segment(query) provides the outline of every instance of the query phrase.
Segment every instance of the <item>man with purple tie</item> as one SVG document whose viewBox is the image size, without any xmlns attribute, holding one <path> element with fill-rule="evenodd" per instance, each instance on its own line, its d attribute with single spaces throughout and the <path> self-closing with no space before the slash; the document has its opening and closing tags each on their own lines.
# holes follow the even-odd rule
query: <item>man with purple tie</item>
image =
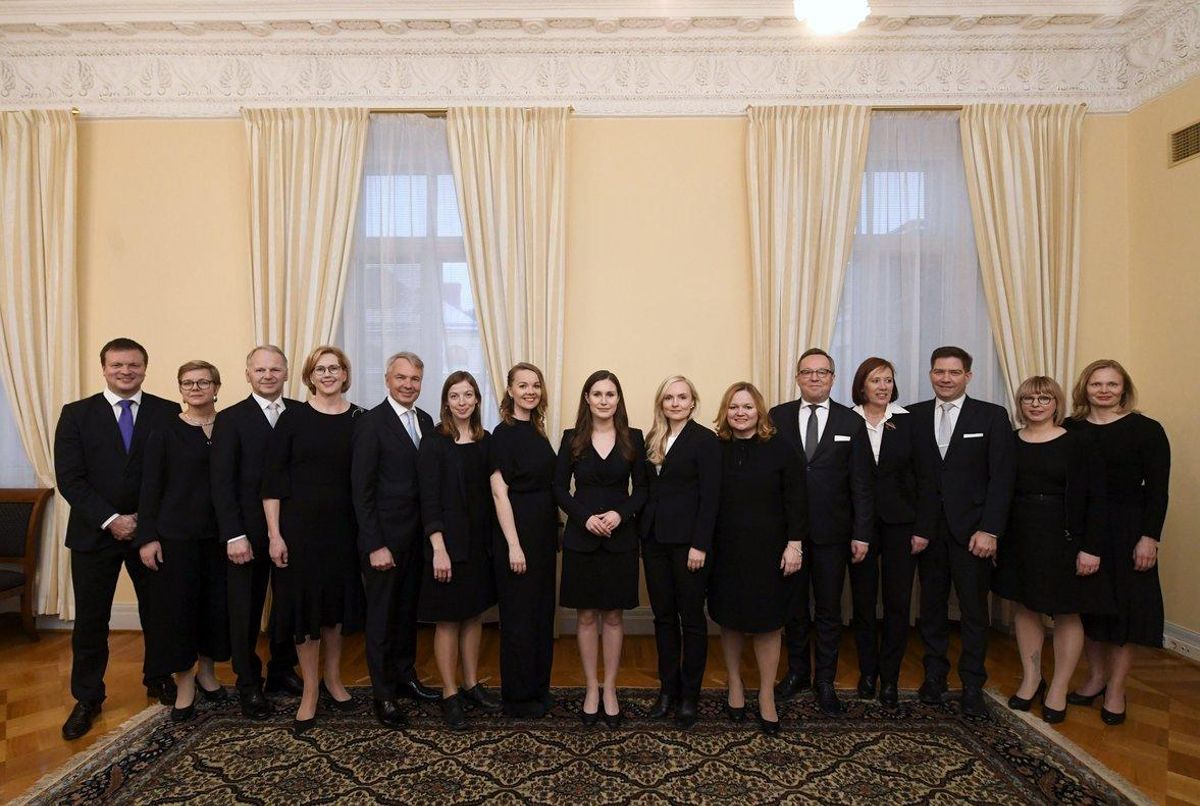
<svg viewBox="0 0 1200 806">
<path fill-rule="evenodd" d="M 107 665 L 109 622 L 116 585 L 122 565 L 128 570 L 138 596 L 139 615 L 145 613 L 149 570 L 142 564 L 132 539 L 137 526 L 137 507 L 142 478 L 143 450 L 148 434 L 180 413 L 179 404 L 142 392 L 148 360 L 146 349 L 132 339 L 120 338 L 108 342 L 99 353 L 107 389 L 100 393 L 64 406 L 56 429 L 54 451 L 58 489 L 71 506 L 65 542 L 71 553 L 72 582 L 76 608 L 72 645 L 71 691 L 77 703 L 61 731 L 68 741 L 86 734 L 100 711 L 105 692 L 103 677 Z M 142 674 L 148 695 L 173 704 L 176 693 L 169 672 L 158 666 L 154 645 L 146 645 Z"/>
</svg>

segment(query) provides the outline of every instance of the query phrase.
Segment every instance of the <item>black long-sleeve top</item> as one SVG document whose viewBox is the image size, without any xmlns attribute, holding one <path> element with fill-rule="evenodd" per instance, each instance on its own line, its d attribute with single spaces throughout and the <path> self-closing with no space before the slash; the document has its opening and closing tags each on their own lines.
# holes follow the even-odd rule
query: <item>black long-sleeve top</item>
<svg viewBox="0 0 1200 806">
<path fill-rule="evenodd" d="M 159 540 L 195 540 L 216 539 L 218 532 L 215 509 L 211 494 L 211 441 L 201 427 L 190 425 L 176 416 L 150 434 L 146 444 L 140 497 L 138 507 L 138 522 L 133 543 L 138 546 Z"/>
<path fill-rule="evenodd" d="M 563 536 L 563 547 L 576 551 L 590 552 L 600 548 L 613 552 L 637 551 L 638 538 L 634 520 L 646 501 L 646 465 L 644 439 L 641 430 L 629 429 L 634 451 L 633 461 L 624 458 L 617 443 L 606 458 L 601 458 L 590 443 L 577 461 L 572 459 L 571 452 L 574 429 L 568 429 L 563 434 L 556 464 L 554 485 L 556 500 L 568 517 Z M 585 524 L 589 517 L 611 510 L 621 515 L 621 522 L 611 537 L 600 537 L 588 531 Z M 572 477 L 575 483 L 575 491 L 571 492 Z"/>
</svg>

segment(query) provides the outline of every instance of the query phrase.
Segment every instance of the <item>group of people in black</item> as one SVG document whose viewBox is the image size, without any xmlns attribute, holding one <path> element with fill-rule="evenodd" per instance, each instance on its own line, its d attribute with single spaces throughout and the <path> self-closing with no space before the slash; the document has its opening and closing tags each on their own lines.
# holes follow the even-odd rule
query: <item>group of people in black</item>
<svg viewBox="0 0 1200 806">
<path fill-rule="evenodd" d="M 1022 382 L 1014 401 L 1016 433 L 1004 408 L 966 396 L 973 359 L 959 347 L 940 347 L 930 356 L 932 399 L 901 408 L 893 364 L 881 357 L 864 360 L 852 379 L 853 408 L 831 401 L 835 362 L 823 349 L 806 350 L 795 369 L 800 398 L 770 409 L 752 383 L 736 382 L 722 396 L 713 431 L 694 421 L 698 392 L 686 377 L 670 376 L 657 389 L 649 432 L 631 428 L 619 379 L 604 369 L 584 381 L 574 423 L 554 450 L 545 429 L 546 385 L 540 368 L 523 362 L 509 369 L 495 432 L 482 428 L 480 387 L 468 371 L 453 372 L 442 384 L 437 421 L 417 406 L 425 365 L 415 353 L 399 351 L 385 365 L 386 398 L 369 411 L 349 403 L 351 361 L 335 346 L 318 346 L 301 367 L 307 402 L 283 397 L 289 363 L 277 346 L 258 346 L 246 358 L 250 396 L 216 413 L 221 373 L 207 361 L 189 361 L 176 374 L 184 407 L 142 391 L 148 352 L 132 339 L 114 339 L 99 354 L 107 389 L 63 408 L 54 443 L 58 486 L 72 507 L 67 535 L 76 605 L 71 685 L 76 704 L 62 731 L 67 740 L 85 735 L 102 707 L 112 598 L 122 565 L 134 582 L 145 641 L 143 683 L 182 722 L 194 717 L 197 700 L 226 700 L 213 663 L 232 660 L 241 712 L 254 720 L 272 715 L 271 692 L 299 695 L 293 728 L 299 734 L 314 726 L 319 708 L 357 709 L 341 677 L 342 636 L 364 630 L 374 715 L 388 729 L 406 726 L 404 699 L 439 702 L 445 724 L 461 729 L 472 709 L 538 718 L 549 711 L 556 604 L 575 610 L 578 647 L 586 684 L 580 719 L 616 727 L 623 719 L 617 686 L 626 611 L 639 605 L 639 554 L 653 613 L 661 690 L 648 715 L 692 727 L 708 655 L 708 615 L 719 625 L 728 681 L 726 716 L 745 721 L 748 700 L 740 669 L 748 637 L 758 669 L 757 722 L 767 735 L 781 730 L 776 703 L 811 689 L 817 708 L 833 717 L 844 710 L 836 688 L 844 579 L 850 581 L 859 676 L 856 695 L 895 708 L 915 577 L 920 580 L 919 631 L 925 647 L 921 702 L 939 704 L 948 688 L 951 590 L 961 611 L 961 712 L 982 717 L 990 591 L 1012 601 L 1024 676 L 1007 705 L 1059 723 L 1068 705 L 1101 702 L 1104 723 L 1122 722 L 1132 645 L 1161 646 L 1164 620 L 1156 557 L 1167 505 L 1169 447 L 1161 425 L 1137 412 L 1134 382 L 1116 360 L 1095 361 L 1083 370 L 1069 401 L 1055 380 L 1038 376 Z M 500 692 L 488 691 L 478 677 L 483 614 L 496 604 L 500 622 Z M 414 670 L 418 622 L 432 623 L 440 690 L 423 686 Z M 1042 677 L 1043 616 L 1053 617 L 1054 672 L 1048 685 Z M 257 645 L 268 588 L 270 655 L 264 675 Z M 1085 650 L 1090 675 L 1072 692 L 1071 675 Z"/>
</svg>

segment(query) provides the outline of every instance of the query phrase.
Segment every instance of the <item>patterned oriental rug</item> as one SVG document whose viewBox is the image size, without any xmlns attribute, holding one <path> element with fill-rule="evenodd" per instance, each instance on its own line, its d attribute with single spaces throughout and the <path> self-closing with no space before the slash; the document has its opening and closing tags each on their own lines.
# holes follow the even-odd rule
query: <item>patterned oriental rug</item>
<svg viewBox="0 0 1200 806">
<path fill-rule="evenodd" d="M 443 727 L 436 705 L 414 708 L 405 732 L 384 731 L 370 713 L 368 688 L 353 691 L 361 711 L 349 715 L 321 709 L 318 727 L 296 739 L 289 730 L 293 703 L 283 703 L 271 721 L 254 722 L 241 718 L 235 704 L 201 705 L 193 722 L 173 726 L 164 707 L 154 706 L 43 781 L 16 803 L 127 804 L 238 803 L 271 804 L 363 804 L 542 803 L 546 804 L 801 803 L 864 803 L 1115 804 L 1147 802 L 1136 790 L 1091 759 L 1073 754 L 996 702 L 988 719 L 962 717 L 953 702 L 934 708 L 906 698 L 897 712 L 846 697 L 849 712 L 838 720 L 821 716 L 806 695 L 782 707 L 783 734 L 773 738 L 761 735 L 753 718 L 735 725 L 722 714 L 723 692 L 705 692 L 700 721 L 691 731 L 677 731 L 671 722 L 643 718 L 655 691 L 621 690 L 626 719 L 621 728 L 583 727 L 578 717 L 583 691 L 558 688 L 556 708 L 543 720 L 516 720 L 469 711 L 470 729 L 458 732 Z"/>
</svg>

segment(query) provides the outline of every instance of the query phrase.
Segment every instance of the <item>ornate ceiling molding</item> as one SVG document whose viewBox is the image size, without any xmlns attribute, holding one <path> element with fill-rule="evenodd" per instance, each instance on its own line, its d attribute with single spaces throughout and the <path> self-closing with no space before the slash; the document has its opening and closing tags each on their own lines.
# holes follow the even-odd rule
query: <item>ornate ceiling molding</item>
<svg viewBox="0 0 1200 806">
<path fill-rule="evenodd" d="M 460 104 L 570 105 L 584 115 L 739 114 L 747 104 L 849 102 L 894 105 L 958 104 L 984 101 L 1085 102 L 1095 111 L 1127 111 L 1200 73 L 1200 4 L 1189 0 L 1056 0 L 1054 16 L 1036 12 L 1044 1 L 974 2 L 874 0 L 872 17 L 852 35 L 817 39 L 779 11 L 789 5 L 776 0 L 659 2 L 669 17 L 632 16 L 632 0 L 590 0 L 586 3 L 504 2 L 481 3 L 444 0 L 421 4 L 358 0 L 335 3 L 223 0 L 140 0 L 121 4 L 122 13 L 103 0 L 50 4 L 42 0 L 7 0 L 0 9 L 0 108 L 76 106 L 87 116 L 191 117 L 236 116 L 243 106 L 353 105 L 380 108 L 437 108 Z"/>
</svg>

